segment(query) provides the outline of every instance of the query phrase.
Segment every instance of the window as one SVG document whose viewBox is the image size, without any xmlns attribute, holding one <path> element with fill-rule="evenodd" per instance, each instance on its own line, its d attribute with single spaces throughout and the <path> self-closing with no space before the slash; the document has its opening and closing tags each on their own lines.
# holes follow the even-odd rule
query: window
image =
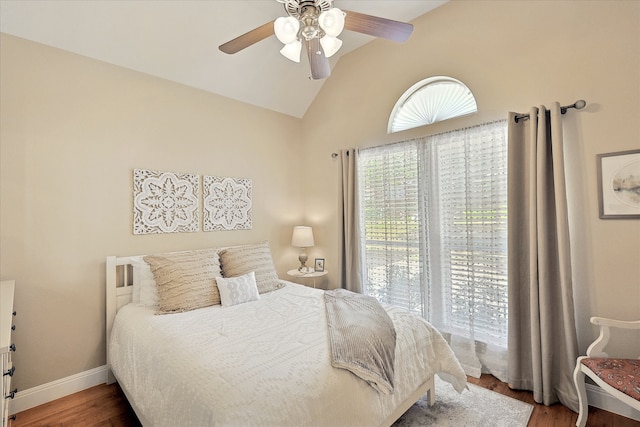
<svg viewBox="0 0 640 427">
<path fill-rule="evenodd" d="M 398 305 L 421 314 L 442 332 L 450 336 L 488 344 L 507 350 L 507 125 L 505 120 L 398 144 L 360 150 L 358 169 L 363 265 L 363 285 L 366 293 L 376 297 L 382 302 Z M 479 374 L 480 362 L 486 356 L 473 354 L 475 362 L 468 362 L 468 374 Z"/>
<path fill-rule="evenodd" d="M 417 127 L 477 112 L 477 106 L 474 96 L 468 87 L 460 81 L 446 76 L 436 76 L 422 80 L 411 87 L 399 98 L 392 111 L 388 125 L 388 134 Z"/>
<path fill-rule="evenodd" d="M 401 306 L 424 316 L 423 292 L 420 285 L 421 273 L 421 263 L 419 247 L 420 237 L 418 179 L 418 152 L 416 143 L 404 143 L 361 151 L 359 169 L 360 197 L 360 224 L 364 224 L 363 236 L 364 240 L 361 245 L 365 250 L 365 259 L 363 263 L 366 267 L 365 284 L 366 293 L 375 297 L 382 302 Z"/>
</svg>

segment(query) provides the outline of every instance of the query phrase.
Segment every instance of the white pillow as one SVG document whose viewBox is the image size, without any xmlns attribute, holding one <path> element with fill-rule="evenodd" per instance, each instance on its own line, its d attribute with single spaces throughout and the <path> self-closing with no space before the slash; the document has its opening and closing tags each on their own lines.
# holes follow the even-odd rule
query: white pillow
<svg viewBox="0 0 640 427">
<path fill-rule="evenodd" d="M 255 301 L 259 299 L 259 295 L 255 277 L 255 272 L 251 272 L 244 275 L 228 278 L 216 277 L 216 281 L 220 295 L 222 306 L 231 306 L 251 301 Z"/>
<path fill-rule="evenodd" d="M 158 307 L 158 296 L 156 283 L 152 272 L 148 263 L 144 261 L 142 256 L 137 256 L 135 257 L 131 257 L 131 261 L 134 271 L 134 282 L 132 302 L 140 305 L 154 309 Z"/>
<path fill-rule="evenodd" d="M 141 274 L 140 270 L 142 265 L 140 264 L 142 257 L 140 256 L 130 257 L 130 262 L 133 268 L 133 274 L 134 278 L 132 294 L 132 303 L 138 304 L 140 300 L 140 287 L 138 283 L 138 279 Z"/>
</svg>

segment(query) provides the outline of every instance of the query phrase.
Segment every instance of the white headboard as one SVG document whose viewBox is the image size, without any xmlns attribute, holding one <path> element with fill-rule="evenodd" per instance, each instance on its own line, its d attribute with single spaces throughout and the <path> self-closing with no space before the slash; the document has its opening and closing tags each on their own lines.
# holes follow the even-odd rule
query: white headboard
<svg viewBox="0 0 640 427">
<path fill-rule="evenodd" d="M 136 279 L 134 276 L 132 262 L 130 257 L 124 257 L 108 256 L 106 259 L 106 345 L 107 353 L 106 357 L 108 372 L 107 383 L 110 384 L 116 381 L 110 369 L 109 350 L 110 336 L 113 324 L 117 311 L 128 303 L 132 301 L 133 288 L 133 284 Z"/>
</svg>

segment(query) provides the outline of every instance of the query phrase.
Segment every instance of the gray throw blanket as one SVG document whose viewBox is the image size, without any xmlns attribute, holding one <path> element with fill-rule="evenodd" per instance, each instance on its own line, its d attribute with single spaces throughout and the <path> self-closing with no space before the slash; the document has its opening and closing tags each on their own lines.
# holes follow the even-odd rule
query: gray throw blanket
<svg viewBox="0 0 640 427">
<path fill-rule="evenodd" d="M 396 334 L 394 326 L 388 314 L 375 298 L 341 289 L 325 292 L 325 301 L 332 358 L 332 366 L 348 370 L 369 383 L 374 389 L 385 394 L 391 394 L 393 390 L 394 365 Z"/>
</svg>

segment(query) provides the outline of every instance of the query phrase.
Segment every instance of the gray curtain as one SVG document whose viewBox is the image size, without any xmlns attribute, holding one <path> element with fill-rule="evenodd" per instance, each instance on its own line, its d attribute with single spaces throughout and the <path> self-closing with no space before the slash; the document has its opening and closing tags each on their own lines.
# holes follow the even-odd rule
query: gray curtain
<svg viewBox="0 0 640 427">
<path fill-rule="evenodd" d="M 342 226 L 343 230 L 342 249 L 342 287 L 354 292 L 362 293 L 361 266 L 359 247 L 359 242 L 360 236 L 359 229 L 358 206 L 357 168 L 357 163 L 358 149 L 349 149 L 347 150 L 341 150 L 342 174 L 342 203 L 343 217 Z"/>
<path fill-rule="evenodd" d="M 535 401 L 547 405 L 559 402 L 575 411 L 578 406 L 572 375 L 578 354 L 573 299 L 570 247 L 564 170 L 562 129 L 560 105 L 555 102 L 548 112 L 544 106 L 531 108 L 529 119 L 515 122 L 515 113 L 509 113 L 508 169 L 509 294 L 508 382 L 511 388 L 531 390 Z"/>
</svg>

